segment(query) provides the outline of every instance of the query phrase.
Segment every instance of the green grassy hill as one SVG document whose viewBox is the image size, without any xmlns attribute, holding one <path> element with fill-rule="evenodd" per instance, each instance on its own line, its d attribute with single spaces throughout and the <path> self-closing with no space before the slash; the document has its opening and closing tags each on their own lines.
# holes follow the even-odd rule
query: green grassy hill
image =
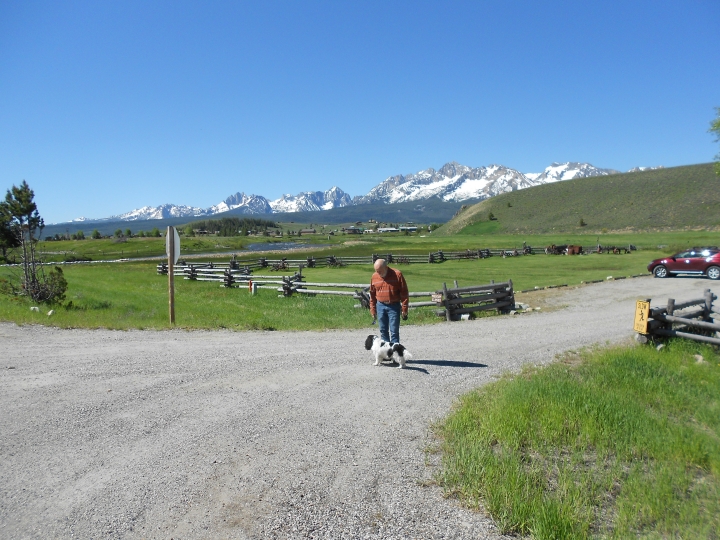
<svg viewBox="0 0 720 540">
<path fill-rule="evenodd" d="M 599 232 L 603 230 L 643 230 L 659 228 L 712 228 L 720 226 L 720 180 L 710 164 L 703 164 L 558 182 L 500 195 L 466 208 L 434 234 L 462 234 L 568 232 Z M 488 219 L 491 213 L 496 220 Z"/>
</svg>

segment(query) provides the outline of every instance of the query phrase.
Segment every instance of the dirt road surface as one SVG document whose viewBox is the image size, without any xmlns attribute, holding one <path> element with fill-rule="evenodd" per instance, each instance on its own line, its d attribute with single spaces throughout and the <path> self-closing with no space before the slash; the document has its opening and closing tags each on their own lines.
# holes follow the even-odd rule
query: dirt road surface
<svg viewBox="0 0 720 540">
<path fill-rule="evenodd" d="M 562 291 L 548 301 L 558 309 L 428 326 L 402 326 L 402 340 L 415 356 L 406 370 L 372 366 L 371 354 L 363 349 L 364 338 L 375 329 L 294 333 L 286 332 L 86 331 L 0 324 L 0 538 L 502 538 L 485 514 L 464 509 L 430 481 L 436 468 L 424 452 L 431 441 L 429 426 L 448 413 L 458 395 L 526 364 L 550 363 L 558 353 L 594 344 L 616 343 L 631 338 L 635 299 L 654 298 L 654 304 L 697 297 L 717 283 L 701 279 L 654 279 L 650 277 L 603 283 Z M 521 300 L 534 304 L 531 292 Z"/>
</svg>

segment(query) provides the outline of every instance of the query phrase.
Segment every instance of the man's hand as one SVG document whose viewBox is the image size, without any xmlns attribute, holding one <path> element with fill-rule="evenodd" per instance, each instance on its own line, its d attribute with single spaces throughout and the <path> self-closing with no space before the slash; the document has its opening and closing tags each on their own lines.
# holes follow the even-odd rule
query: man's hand
<svg viewBox="0 0 720 540">
<path fill-rule="evenodd" d="M 374 316 L 371 324 L 374 325 L 377 323 L 377 319 L 376 316 Z"/>
<path fill-rule="evenodd" d="M 403 312 L 401 316 L 402 320 L 406 321 L 408 318 L 408 314 Z"/>
</svg>

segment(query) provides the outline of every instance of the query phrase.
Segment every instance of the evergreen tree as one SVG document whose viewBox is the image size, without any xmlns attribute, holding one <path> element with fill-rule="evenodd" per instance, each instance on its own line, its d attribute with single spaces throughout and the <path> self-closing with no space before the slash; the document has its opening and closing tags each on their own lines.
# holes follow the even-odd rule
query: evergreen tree
<svg viewBox="0 0 720 540">
<path fill-rule="evenodd" d="M 37 245 L 44 227 L 44 221 L 38 212 L 33 191 L 24 180 L 20 187 L 14 186 L 7 191 L 5 199 L 0 205 L 0 215 L 5 228 L 13 235 L 22 257 L 22 273 L 19 279 L 19 284 L 8 281 L 5 282 L 5 290 L 11 294 L 26 295 L 36 302 L 57 302 L 63 300 L 67 285 L 60 268 L 56 267 L 46 275 L 41 262 L 38 258 Z"/>
</svg>

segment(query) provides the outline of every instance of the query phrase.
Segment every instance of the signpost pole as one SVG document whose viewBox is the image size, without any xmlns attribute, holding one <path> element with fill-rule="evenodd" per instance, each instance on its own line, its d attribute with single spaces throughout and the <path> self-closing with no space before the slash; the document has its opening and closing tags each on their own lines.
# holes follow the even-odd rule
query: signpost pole
<svg viewBox="0 0 720 540">
<path fill-rule="evenodd" d="M 167 232 L 168 262 L 169 294 L 169 312 L 170 324 L 175 325 L 174 281 L 175 243 L 175 232 L 174 227 L 168 225 Z"/>
</svg>

